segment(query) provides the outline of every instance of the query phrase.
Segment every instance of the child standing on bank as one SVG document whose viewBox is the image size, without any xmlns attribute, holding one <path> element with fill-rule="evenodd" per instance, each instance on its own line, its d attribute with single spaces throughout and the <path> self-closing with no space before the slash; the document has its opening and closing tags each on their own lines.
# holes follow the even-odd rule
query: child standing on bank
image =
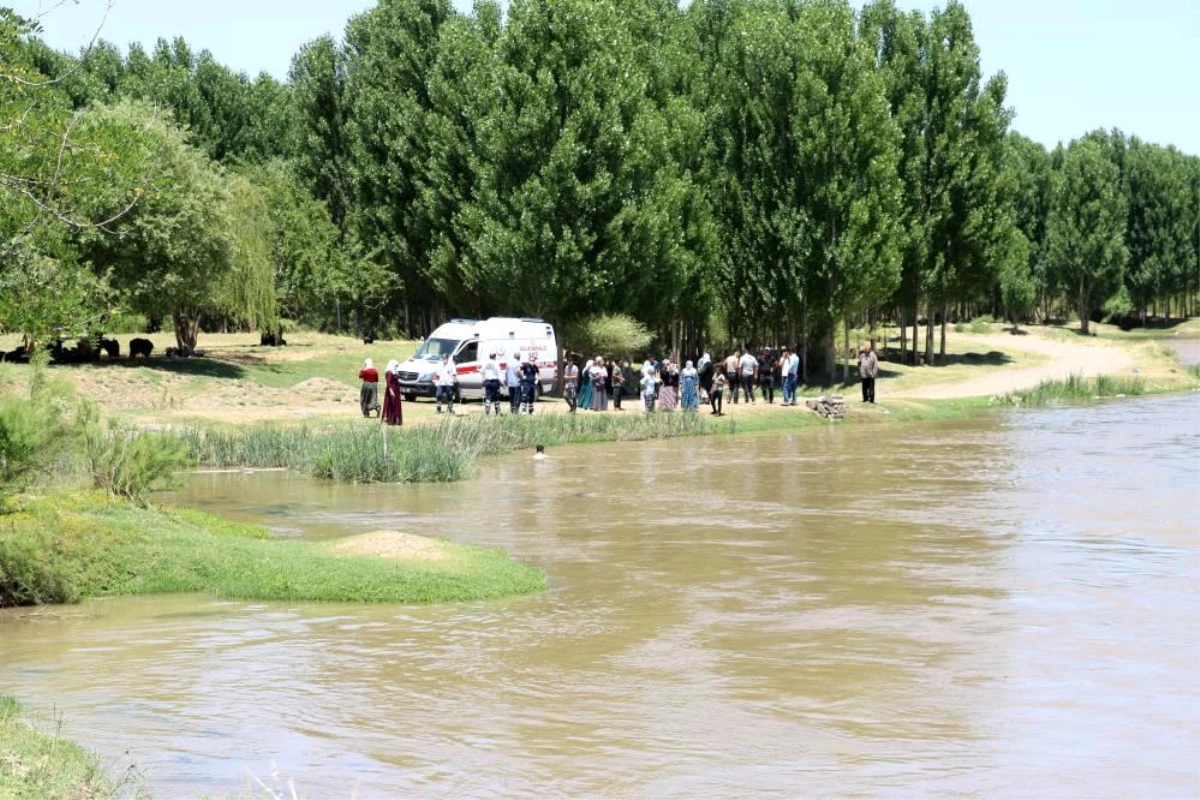
<svg viewBox="0 0 1200 800">
<path fill-rule="evenodd" d="M 725 374 L 723 369 L 718 368 L 716 376 L 714 379 L 711 394 L 710 404 L 712 409 L 711 414 L 717 416 L 723 416 L 723 398 L 724 392 L 728 384 L 728 379 Z"/>
</svg>

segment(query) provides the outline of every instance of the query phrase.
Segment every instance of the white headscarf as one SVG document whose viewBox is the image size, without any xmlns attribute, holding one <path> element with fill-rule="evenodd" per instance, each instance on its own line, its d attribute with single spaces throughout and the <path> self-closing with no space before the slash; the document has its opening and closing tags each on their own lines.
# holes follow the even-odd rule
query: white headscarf
<svg viewBox="0 0 1200 800">
<path fill-rule="evenodd" d="M 373 367 L 373 362 L 371 358 L 366 358 L 364 361 L 364 369 L 369 369 Z"/>
<path fill-rule="evenodd" d="M 697 366 L 698 369 L 702 370 L 711 363 L 711 356 L 706 350 L 702 355 Z"/>
<path fill-rule="evenodd" d="M 389 361 L 386 368 L 386 372 L 392 374 L 397 374 L 399 367 L 399 361 L 392 359 L 394 360 Z"/>
<path fill-rule="evenodd" d="M 594 361 L 593 359 L 589 359 L 586 363 L 585 368 L 585 370 L 591 370 L 591 369 L 594 365 Z"/>
<path fill-rule="evenodd" d="M 689 360 L 686 364 L 685 368 L 681 374 L 685 377 L 694 377 L 698 375 L 697 370 L 693 367 L 693 362 Z"/>
</svg>

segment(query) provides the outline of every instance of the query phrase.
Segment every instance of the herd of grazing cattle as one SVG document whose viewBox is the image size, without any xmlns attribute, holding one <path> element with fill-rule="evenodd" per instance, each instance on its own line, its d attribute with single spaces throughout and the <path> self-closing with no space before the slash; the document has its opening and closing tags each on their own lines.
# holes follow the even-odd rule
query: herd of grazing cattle
<svg viewBox="0 0 1200 800">
<path fill-rule="evenodd" d="M 56 341 L 49 351 L 52 362 L 58 364 L 74 364 L 95 362 L 106 356 L 108 361 L 115 361 L 120 357 L 121 349 L 118 341 L 101 336 L 94 340 L 87 338 L 79 338 L 73 346 L 67 346 L 63 340 Z M 128 359 L 132 361 L 138 358 L 148 359 L 154 351 L 154 345 L 151 340 L 144 338 L 132 338 L 129 343 Z M 0 361 L 27 363 L 31 354 L 25 346 L 20 346 L 9 352 L 0 351 Z M 174 348 L 169 348 L 169 355 L 183 355 Z"/>
<path fill-rule="evenodd" d="M 116 361 L 121 356 L 121 347 L 117 340 L 101 336 L 76 338 L 74 346 L 67 346 L 67 340 L 58 339 L 49 349 L 52 362 L 56 364 L 77 364 L 99 362 L 105 355 L 108 362 Z M 132 362 L 139 358 L 149 359 L 154 351 L 154 342 L 145 338 L 134 338 L 129 341 L 128 358 Z M 0 351 L 0 361 L 27 363 L 31 355 L 26 346 L 20 346 L 9 352 Z M 260 346 L 278 347 L 287 346 L 281 331 L 260 333 Z M 170 359 L 203 355 L 200 350 L 191 352 L 185 348 L 167 347 L 163 357 Z"/>
</svg>

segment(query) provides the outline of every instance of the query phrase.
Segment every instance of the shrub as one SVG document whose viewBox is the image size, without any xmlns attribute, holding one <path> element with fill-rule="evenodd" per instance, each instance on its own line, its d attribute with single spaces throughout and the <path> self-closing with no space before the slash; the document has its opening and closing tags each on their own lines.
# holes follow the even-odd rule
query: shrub
<svg viewBox="0 0 1200 800">
<path fill-rule="evenodd" d="M 577 324 L 567 327 L 567 340 L 573 349 L 590 355 L 595 354 L 610 356 L 632 356 L 645 350 L 652 338 L 651 334 L 644 325 L 631 317 L 621 314 L 601 314 L 586 318 Z"/>
<path fill-rule="evenodd" d="M 109 496 L 122 498 L 138 505 L 146 505 L 148 492 L 171 486 L 175 473 L 193 465 L 186 444 L 177 438 L 157 433 L 140 432 L 117 424 L 104 425 L 98 419 L 98 414 L 93 405 L 85 404 L 81 409 L 80 420 L 83 437 L 85 461 L 94 486 L 107 492 Z"/>
<path fill-rule="evenodd" d="M 33 478 L 56 464 L 63 455 L 74 436 L 75 430 L 66 419 L 66 411 L 69 406 L 70 390 L 64 384 L 51 380 L 46 373 L 44 357 L 35 362 L 28 395 L 7 395 L 0 398 L 0 491 L 6 492 L 22 488 Z"/>
<path fill-rule="evenodd" d="M 0 607 L 35 605 L 77 602 L 80 597 L 63 559 L 46 558 L 52 533 L 40 527 L 34 534 L 18 537 L 14 531 L 5 536 L 0 536 Z"/>
</svg>

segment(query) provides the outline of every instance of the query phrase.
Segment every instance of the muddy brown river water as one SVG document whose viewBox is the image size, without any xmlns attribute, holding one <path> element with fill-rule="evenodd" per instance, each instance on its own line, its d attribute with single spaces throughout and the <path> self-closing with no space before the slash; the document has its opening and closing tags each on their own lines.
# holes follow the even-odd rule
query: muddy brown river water
<svg viewBox="0 0 1200 800">
<path fill-rule="evenodd" d="M 192 476 L 177 500 L 241 519 L 262 521 L 281 535 L 325 538 L 390 527 L 499 547 L 546 569 L 553 588 L 542 596 L 442 607 L 264 604 L 187 596 L 105 600 L 57 610 L 62 618 L 0 618 L 0 686 L 37 710 L 62 712 L 66 731 L 119 766 L 136 762 L 162 797 L 237 792 L 257 779 L 278 788 L 290 777 L 305 797 L 384 796 L 796 797 L 811 796 L 1193 797 L 1200 793 L 1200 395 L 1024 412 L 960 422 L 579 448 L 559 451 L 543 463 L 516 456 L 488 463 L 477 481 L 441 486 L 343 487 L 279 473 Z"/>
</svg>

